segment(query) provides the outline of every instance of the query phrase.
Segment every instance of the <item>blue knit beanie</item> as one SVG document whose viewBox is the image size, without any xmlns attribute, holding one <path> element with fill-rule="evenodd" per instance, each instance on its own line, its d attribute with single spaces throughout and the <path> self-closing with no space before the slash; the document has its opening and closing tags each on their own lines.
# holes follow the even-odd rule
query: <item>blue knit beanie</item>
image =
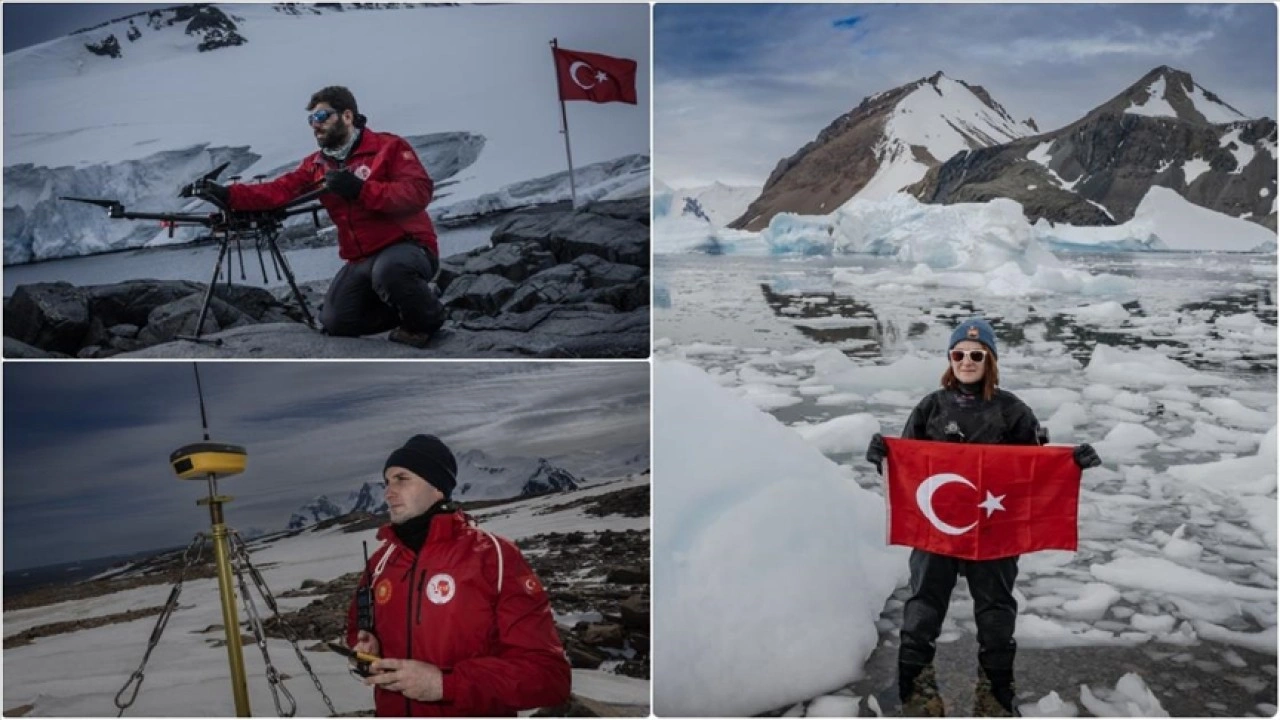
<svg viewBox="0 0 1280 720">
<path fill-rule="evenodd" d="M 956 346 L 959 342 L 967 340 L 975 340 L 986 346 L 994 356 L 998 356 L 996 341 L 993 328 L 987 321 L 981 318 L 975 317 L 967 320 L 957 327 L 951 335 L 948 351 Z"/>
</svg>

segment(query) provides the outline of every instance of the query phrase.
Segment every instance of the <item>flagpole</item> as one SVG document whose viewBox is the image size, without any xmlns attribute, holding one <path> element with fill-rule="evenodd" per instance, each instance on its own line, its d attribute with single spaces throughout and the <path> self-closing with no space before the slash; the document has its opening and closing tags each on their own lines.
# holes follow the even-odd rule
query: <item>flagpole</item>
<svg viewBox="0 0 1280 720">
<path fill-rule="evenodd" d="M 550 44 L 553 50 L 553 66 L 555 67 L 562 120 L 562 132 L 564 136 L 566 153 L 568 164 L 572 207 L 576 209 L 576 189 L 567 120 L 567 114 L 559 69 L 556 59 L 555 51 L 558 47 L 558 40 L 554 37 Z"/>
</svg>

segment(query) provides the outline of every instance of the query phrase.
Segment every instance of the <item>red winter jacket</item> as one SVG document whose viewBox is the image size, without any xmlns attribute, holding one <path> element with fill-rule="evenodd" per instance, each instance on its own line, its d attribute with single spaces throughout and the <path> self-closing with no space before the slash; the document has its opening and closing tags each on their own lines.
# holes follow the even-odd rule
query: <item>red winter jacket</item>
<svg viewBox="0 0 1280 720">
<path fill-rule="evenodd" d="M 323 193 L 319 198 L 338 230 L 340 258 L 349 261 L 360 260 L 411 235 L 438 258 L 437 238 L 433 225 L 425 210 L 432 197 L 433 183 L 413 149 L 403 138 L 387 133 L 378 133 L 365 128 L 345 162 L 340 163 L 318 151 L 305 158 L 296 169 L 272 181 L 259 184 L 234 184 L 228 187 L 230 207 L 235 210 L 263 210 L 278 207 L 321 186 L 327 171 L 347 168 L 365 181 L 357 199 L 352 203 L 333 193 Z"/>
<path fill-rule="evenodd" d="M 381 528 L 377 537 L 385 543 L 371 557 L 365 572 L 372 588 L 375 631 L 383 658 L 422 660 L 443 670 L 443 699 L 435 702 L 415 702 L 396 692 L 375 688 L 375 707 L 377 716 L 514 716 L 517 710 L 558 705 L 568 700 L 572 674 L 555 627 L 546 592 L 514 544 L 475 527 L 461 511 L 435 516 L 420 555 L 401 544 L 389 525 Z M 356 606 L 354 600 L 349 611 L 347 640 L 350 647 L 357 643 Z"/>
</svg>

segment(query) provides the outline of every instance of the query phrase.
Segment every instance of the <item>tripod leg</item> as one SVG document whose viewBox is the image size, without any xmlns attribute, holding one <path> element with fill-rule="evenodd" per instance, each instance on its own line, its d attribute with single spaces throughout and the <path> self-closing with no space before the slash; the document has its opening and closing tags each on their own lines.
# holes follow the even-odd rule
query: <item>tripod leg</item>
<svg viewBox="0 0 1280 720">
<path fill-rule="evenodd" d="M 221 266 L 225 256 L 228 255 L 229 237 L 224 236 L 222 241 L 212 277 L 207 287 L 201 308 L 194 334 L 195 339 L 199 339 L 202 333 L 203 328 L 203 324 L 206 319 L 215 286 L 221 270 Z"/>
<path fill-rule="evenodd" d="M 259 260 L 262 277 L 263 285 L 266 286 L 268 282 L 268 276 L 265 267 L 265 262 L 263 258 L 263 250 L 261 236 L 255 239 L 255 248 Z M 275 262 L 273 257 L 272 258 L 274 267 Z"/>
<path fill-rule="evenodd" d="M 304 298 L 296 282 L 293 274 L 283 254 L 276 245 L 274 236 L 268 236 L 266 239 L 274 257 L 278 262 L 288 280 L 289 285 L 308 325 L 313 329 L 318 329 L 316 323 L 311 314 Z"/>
<path fill-rule="evenodd" d="M 237 253 L 239 257 L 242 281 L 247 280 L 243 253 L 241 242 L 241 238 L 238 235 L 236 239 L 237 249 Z"/>
</svg>

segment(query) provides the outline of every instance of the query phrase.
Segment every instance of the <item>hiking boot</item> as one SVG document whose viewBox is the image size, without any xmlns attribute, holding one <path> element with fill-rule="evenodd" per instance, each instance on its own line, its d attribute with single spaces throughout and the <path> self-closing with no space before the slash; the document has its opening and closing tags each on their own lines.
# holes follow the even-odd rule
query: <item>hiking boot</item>
<svg viewBox="0 0 1280 720">
<path fill-rule="evenodd" d="M 1010 717 L 1021 716 L 1015 706 L 1016 693 L 1011 680 L 1007 686 L 995 687 L 985 674 L 980 671 L 974 695 L 974 703 L 973 716 L 978 717 Z"/>
<path fill-rule="evenodd" d="M 938 691 L 934 666 L 930 664 L 923 667 L 912 681 L 910 688 L 902 702 L 899 715 L 903 717 L 945 717 L 945 709 L 943 701 Z M 903 672 L 900 666 L 900 677 Z"/>
<path fill-rule="evenodd" d="M 391 331 L 388 336 L 388 340 L 412 346 L 418 348 L 426 348 L 433 337 L 433 333 L 411 331 L 401 327 Z"/>
</svg>

